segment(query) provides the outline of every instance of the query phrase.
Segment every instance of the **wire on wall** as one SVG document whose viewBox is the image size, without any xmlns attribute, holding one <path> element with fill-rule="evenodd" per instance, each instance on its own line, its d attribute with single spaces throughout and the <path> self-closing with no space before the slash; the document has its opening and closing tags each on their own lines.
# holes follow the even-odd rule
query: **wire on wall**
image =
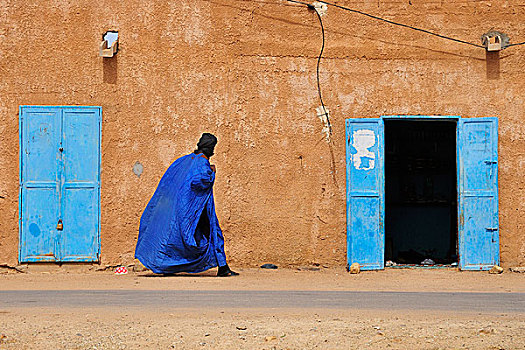
<svg viewBox="0 0 525 350">
<path fill-rule="evenodd" d="M 374 19 L 388 23 L 394 25 L 399 26 L 421 32 L 448 40 L 473 46 L 475 47 L 484 48 L 484 46 L 463 40 L 450 37 L 436 33 L 430 31 L 425 29 L 415 27 L 405 24 L 393 21 L 367 13 L 340 5 L 339 5 L 325 1 L 319 0 L 318 1 L 327 5 L 331 6 L 347 11 L 363 15 L 368 17 Z"/>
<path fill-rule="evenodd" d="M 344 6 L 321 0 L 317 0 L 318 2 L 341 9 L 347 11 L 363 15 L 373 19 L 385 22 L 394 25 L 425 33 L 431 35 L 444 39 L 476 47 L 485 49 L 485 46 L 478 44 L 435 33 L 425 29 L 415 27 L 405 24 L 393 21 L 377 16 L 358 10 L 352 9 Z M 304 5 L 310 8 L 312 5 L 308 3 L 302 1 L 294 0 L 286 0 L 289 2 Z M 520 43 L 509 44 L 507 47 L 525 45 L 525 42 L 518 42 Z"/>
<path fill-rule="evenodd" d="M 524 45 L 525 45 L 525 42 L 519 42 L 521 43 L 516 43 L 507 45 L 507 47 L 515 46 Z"/>
<path fill-rule="evenodd" d="M 308 5 L 309 9 L 314 10 L 318 18 L 321 27 L 322 33 L 322 45 L 317 61 L 317 67 L 316 71 L 318 92 L 320 101 L 323 111 L 324 116 L 326 116 L 327 123 L 330 136 L 332 133 L 332 129 L 328 113 L 327 113 L 322 97 L 320 82 L 320 64 L 322 56 L 325 46 L 325 33 L 323 24 L 321 16 L 317 9 L 312 5 Z"/>
<path fill-rule="evenodd" d="M 311 10 L 315 11 L 319 21 L 321 27 L 322 35 L 322 44 L 320 52 L 318 56 L 317 63 L 316 73 L 317 83 L 318 92 L 323 114 L 326 118 L 329 134 L 330 136 L 332 133 L 332 129 L 330 119 L 323 101 L 321 88 L 320 83 L 320 64 L 322 56 L 324 51 L 325 45 L 325 34 L 324 27 L 321 16 L 317 9 L 314 5 L 306 3 L 301 1 L 293 0 L 287 0 L 290 2 L 296 3 L 307 6 Z"/>
</svg>

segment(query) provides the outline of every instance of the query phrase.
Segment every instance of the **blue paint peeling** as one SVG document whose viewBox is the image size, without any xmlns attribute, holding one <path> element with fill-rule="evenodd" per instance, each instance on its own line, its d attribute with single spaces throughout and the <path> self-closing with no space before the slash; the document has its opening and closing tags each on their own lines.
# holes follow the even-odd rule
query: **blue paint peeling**
<svg viewBox="0 0 525 350">
<path fill-rule="evenodd" d="M 100 214 L 100 155 L 101 107 L 33 106 L 20 106 L 20 250 L 19 254 L 21 262 L 51 261 L 98 261 L 100 249 L 100 236 L 99 232 Z M 64 226 L 60 228 L 59 222 Z"/>
<path fill-rule="evenodd" d="M 497 150 L 498 130 L 497 118 L 462 118 L 458 125 L 458 186 L 459 206 L 458 210 L 459 222 L 459 265 L 462 270 L 488 270 L 494 265 L 499 265 L 499 230 L 498 207 L 498 154 Z"/>
<path fill-rule="evenodd" d="M 347 264 L 358 262 L 363 270 L 384 269 L 384 215 L 385 211 L 384 188 L 384 119 L 410 119 L 433 120 L 454 119 L 458 120 L 457 135 L 458 239 L 459 267 L 466 270 L 486 270 L 499 263 L 498 179 L 498 162 L 497 143 L 498 137 L 497 118 L 461 118 L 457 116 L 384 116 L 380 118 L 346 119 L 347 233 Z M 371 134 L 376 142 L 372 144 Z M 364 137 L 360 142 L 359 137 Z"/>
<path fill-rule="evenodd" d="M 363 118 L 346 120 L 346 137 L 347 143 L 346 147 L 347 179 L 347 261 L 349 265 L 355 262 L 359 263 L 362 270 L 382 269 L 384 265 L 384 190 L 383 157 L 383 120 L 378 118 Z"/>
</svg>

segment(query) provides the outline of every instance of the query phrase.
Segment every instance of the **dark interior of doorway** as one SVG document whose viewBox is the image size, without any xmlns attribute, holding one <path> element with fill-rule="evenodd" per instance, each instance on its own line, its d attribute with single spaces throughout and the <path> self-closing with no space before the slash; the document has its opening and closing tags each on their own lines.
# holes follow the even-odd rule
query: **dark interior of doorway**
<svg viewBox="0 0 525 350">
<path fill-rule="evenodd" d="M 396 264 L 435 265 L 425 259 L 430 259 L 436 264 L 452 264 L 458 262 L 457 249 L 457 183 L 456 160 L 456 120 L 385 120 L 385 237 L 385 260 L 388 267 L 391 261 Z"/>
</svg>

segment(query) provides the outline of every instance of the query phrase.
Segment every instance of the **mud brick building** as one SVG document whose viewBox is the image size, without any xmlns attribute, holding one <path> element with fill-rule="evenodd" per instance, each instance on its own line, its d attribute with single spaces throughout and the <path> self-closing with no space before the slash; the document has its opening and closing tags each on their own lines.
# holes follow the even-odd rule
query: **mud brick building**
<svg viewBox="0 0 525 350">
<path fill-rule="evenodd" d="M 425 257 L 446 264 L 458 262 L 463 268 L 482 269 L 500 260 L 503 266 L 525 265 L 525 45 L 489 52 L 482 47 L 456 42 L 331 6 L 321 15 L 326 40 L 318 80 L 333 128 L 329 143 L 326 138 L 326 123 L 318 115 L 319 99 L 316 70 L 322 39 L 317 13 L 303 5 L 282 0 L 190 0 L 174 1 L 0 0 L 0 262 L 15 264 L 26 261 L 98 261 L 104 264 L 132 263 L 140 216 L 165 169 L 178 157 L 192 151 L 202 131 L 216 134 L 219 141 L 213 161 L 218 169 L 215 191 L 218 213 L 225 236 L 227 254 L 236 266 L 255 266 L 268 261 L 284 266 L 315 264 L 341 266 L 357 260 L 369 268 L 381 268 L 386 260 L 415 264 Z M 481 46 L 481 35 L 495 29 L 509 37 L 511 44 L 525 41 L 525 4 L 521 1 L 414 0 L 374 1 L 333 0 L 337 4 Z M 100 57 L 100 46 L 105 32 L 118 31 L 118 51 L 111 57 Z"/>
</svg>

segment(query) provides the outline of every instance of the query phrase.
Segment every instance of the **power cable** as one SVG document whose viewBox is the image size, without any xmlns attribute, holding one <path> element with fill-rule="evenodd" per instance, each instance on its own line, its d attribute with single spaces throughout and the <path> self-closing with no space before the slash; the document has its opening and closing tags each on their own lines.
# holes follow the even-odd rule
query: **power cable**
<svg viewBox="0 0 525 350">
<path fill-rule="evenodd" d="M 525 42 L 519 42 L 521 43 L 516 43 L 507 45 L 506 47 L 517 46 L 521 45 L 525 45 Z"/>
<path fill-rule="evenodd" d="M 332 133 L 332 129 L 328 113 L 327 114 L 326 108 L 323 101 L 320 83 L 320 64 L 322 56 L 325 46 L 325 33 L 323 24 L 321 16 L 317 9 L 313 5 L 309 5 L 308 8 L 314 10 L 318 18 L 321 27 L 322 33 L 322 45 L 317 61 L 317 67 L 316 72 L 319 97 L 323 111 L 323 113 L 326 117 L 326 119 L 330 136 Z"/>
<path fill-rule="evenodd" d="M 415 27 L 405 24 L 393 21 L 380 17 L 361 11 L 353 9 L 340 5 L 332 3 L 326 1 L 318 0 L 318 2 L 341 9 L 347 11 L 363 15 L 373 19 L 385 22 L 390 24 L 399 26 L 422 32 L 431 35 L 445 39 L 481 48 L 485 48 L 484 46 L 466 41 L 446 36 L 432 32 L 428 30 Z M 304 5 L 309 7 L 313 5 L 311 5 L 305 2 L 294 0 L 287 0 L 287 1 Z"/>
<path fill-rule="evenodd" d="M 325 34 L 324 27 L 321 16 L 317 9 L 314 5 L 306 3 L 301 1 L 293 0 L 287 0 L 290 2 L 296 3 L 307 6 L 311 10 L 315 11 L 319 21 L 321 27 L 322 33 L 322 45 L 317 61 L 317 67 L 316 72 L 318 92 L 320 101 L 323 111 L 323 115 L 326 116 L 326 120 L 330 136 L 332 133 L 332 129 L 330 119 L 323 101 L 320 83 L 320 63 L 325 46 Z"/>
<path fill-rule="evenodd" d="M 415 27 L 401 23 L 393 21 L 377 16 L 358 10 L 352 9 L 347 7 L 322 0 L 317 0 L 318 2 L 344 10 L 352 12 L 366 16 L 370 18 L 385 22 L 390 24 L 399 26 L 422 32 L 431 35 L 439 37 L 443 39 L 450 40 L 456 42 L 461 43 L 480 48 L 485 48 L 485 46 L 447 36 L 432 32 L 428 30 L 420 28 Z M 285 0 L 289 2 L 302 5 L 312 8 L 312 5 L 303 1 L 295 0 Z M 236 0 L 239 1 L 245 1 L 259 3 L 263 3 L 272 4 L 272 2 L 263 1 L 263 0 L 258 1 L 252 0 Z M 507 44 L 504 48 L 515 46 L 525 45 L 525 42 L 518 42 L 520 43 Z"/>
<path fill-rule="evenodd" d="M 399 26 L 407 28 L 425 33 L 445 39 L 481 48 L 485 48 L 484 46 L 466 41 L 450 37 L 435 33 L 425 29 L 415 27 L 401 23 L 396 22 L 389 20 L 373 15 L 357 10 L 325 1 L 319 0 L 318 1 L 330 6 L 333 6 L 340 9 L 356 13 L 378 20 L 383 21 L 390 24 Z"/>
<path fill-rule="evenodd" d="M 294 0 L 286 0 L 289 2 L 300 4 L 310 7 L 310 6 L 314 6 L 310 4 L 305 2 Z"/>
</svg>

